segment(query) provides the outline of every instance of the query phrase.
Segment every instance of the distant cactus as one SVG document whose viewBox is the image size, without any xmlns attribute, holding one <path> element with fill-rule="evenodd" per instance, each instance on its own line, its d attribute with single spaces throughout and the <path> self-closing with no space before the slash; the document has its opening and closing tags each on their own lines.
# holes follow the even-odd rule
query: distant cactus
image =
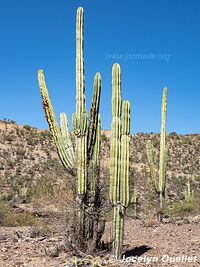
<svg viewBox="0 0 200 267">
<path fill-rule="evenodd" d="M 162 117 L 161 128 L 160 145 L 160 149 L 159 170 L 159 175 L 157 174 L 157 170 L 155 166 L 153 154 L 153 147 L 150 140 L 148 141 L 147 146 L 147 157 L 150 169 L 150 172 L 153 184 L 156 191 L 159 196 L 160 200 L 160 221 L 162 221 L 163 206 L 163 202 L 165 193 L 166 181 L 166 172 L 167 158 L 166 137 L 166 120 L 167 100 L 167 88 L 164 88 L 163 92 L 162 103 Z"/>
<path fill-rule="evenodd" d="M 114 64 L 112 71 L 112 114 L 111 137 L 110 160 L 110 186 L 109 191 L 110 201 L 114 208 L 113 224 L 112 235 L 112 240 L 113 254 L 118 260 L 121 256 L 122 252 L 123 235 L 124 217 L 125 211 L 128 206 L 129 202 L 129 159 L 130 127 L 130 105 L 129 101 L 123 101 L 122 105 L 121 92 L 121 72 L 119 64 Z M 122 116 L 121 113 L 121 104 L 122 106 Z"/>
<path fill-rule="evenodd" d="M 86 110 L 84 70 L 84 61 L 83 54 L 84 41 L 83 37 L 84 29 L 84 13 L 83 8 L 79 7 L 77 11 L 76 24 L 76 111 L 73 115 L 73 123 L 74 133 L 76 137 L 76 151 L 75 153 L 70 138 L 67 115 L 64 113 L 60 113 L 60 129 L 57 123 L 54 111 L 49 96 L 42 69 L 38 71 L 38 79 L 43 102 L 43 106 L 48 124 L 52 134 L 61 160 L 67 171 L 77 177 L 77 193 L 79 208 L 80 230 L 83 235 L 84 239 L 92 238 L 93 232 L 93 227 L 86 224 L 92 223 L 92 220 L 87 218 L 87 216 L 91 216 L 86 209 L 95 203 L 97 195 L 96 188 L 96 175 L 95 171 L 91 176 L 91 180 L 88 182 L 88 166 L 92 164 L 94 171 L 94 168 L 98 169 L 99 163 L 100 138 L 101 126 L 99 112 L 99 107 L 101 88 L 101 77 L 99 73 L 96 74 L 94 80 L 94 91 L 90 114 L 89 123 L 88 120 L 88 115 Z M 90 232 L 88 235 L 88 228 Z"/>
<path fill-rule="evenodd" d="M 184 194 L 186 204 L 187 203 L 189 203 L 193 202 L 194 198 L 194 190 L 191 190 L 190 181 L 188 181 L 187 184 L 187 189 Z"/>
<path fill-rule="evenodd" d="M 134 189 L 133 196 L 133 204 L 135 216 L 135 220 L 137 217 L 137 213 L 138 199 L 138 193 L 136 189 Z"/>
</svg>

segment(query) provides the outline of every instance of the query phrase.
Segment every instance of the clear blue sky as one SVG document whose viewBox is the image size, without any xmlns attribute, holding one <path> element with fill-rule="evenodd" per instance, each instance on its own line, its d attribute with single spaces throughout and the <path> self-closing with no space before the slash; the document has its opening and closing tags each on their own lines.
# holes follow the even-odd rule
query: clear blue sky
<svg viewBox="0 0 200 267">
<path fill-rule="evenodd" d="M 102 92 L 101 105 L 102 129 L 110 129 L 111 117 L 111 74 L 112 64 L 117 62 L 121 65 L 122 75 L 123 98 L 129 99 L 131 103 L 131 132 L 160 132 L 160 114 L 161 96 L 164 85 L 168 87 L 168 102 L 167 131 L 181 133 L 200 133 L 200 15 L 200 0 L 192 0 L 84 0 L 1 0 L 0 19 L 0 119 L 9 118 L 15 120 L 20 124 L 27 124 L 44 129 L 48 127 L 43 112 L 37 80 L 37 71 L 40 67 L 44 70 L 48 87 L 57 117 L 61 111 L 65 111 L 71 122 L 71 116 L 75 109 L 75 17 L 77 7 L 83 6 L 85 11 L 85 69 L 87 105 L 89 109 L 92 95 L 93 77 L 96 71 L 102 72 Z"/>
</svg>

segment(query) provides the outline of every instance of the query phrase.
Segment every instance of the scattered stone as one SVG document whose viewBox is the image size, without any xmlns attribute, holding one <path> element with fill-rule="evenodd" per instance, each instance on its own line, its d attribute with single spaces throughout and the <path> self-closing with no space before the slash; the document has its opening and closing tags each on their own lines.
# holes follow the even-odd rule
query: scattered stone
<svg viewBox="0 0 200 267">
<path fill-rule="evenodd" d="M 30 229 L 30 238 L 35 238 L 39 236 L 39 230 L 35 229 Z"/>
<path fill-rule="evenodd" d="M 15 266 L 17 267 L 24 266 L 24 263 L 22 262 L 15 262 Z"/>
<path fill-rule="evenodd" d="M 183 219 L 176 220 L 175 223 L 179 226 L 186 224 L 190 224 L 190 220 L 187 218 L 181 218 Z"/>
<path fill-rule="evenodd" d="M 19 233 L 21 232 L 16 230 L 15 233 L 16 234 L 18 238 L 22 238 L 22 233 Z"/>
<path fill-rule="evenodd" d="M 7 248 L 4 247 L 2 248 L 1 249 L 2 252 L 7 252 Z"/>
<path fill-rule="evenodd" d="M 200 223 L 200 215 L 198 215 L 192 218 L 189 218 L 191 223 L 198 224 Z"/>
<path fill-rule="evenodd" d="M 56 246 L 52 246 L 48 248 L 45 248 L 45 254 L 50 257 L 58 257 L 59 255 L 59 250 L 57 246 L 55 247 Z"/>
<path fill-rule="evenodd" d="M 0 241 L 4 241 L 7 240 L 7 236 L 5 235 L 0 235 Z"/>
</svg>

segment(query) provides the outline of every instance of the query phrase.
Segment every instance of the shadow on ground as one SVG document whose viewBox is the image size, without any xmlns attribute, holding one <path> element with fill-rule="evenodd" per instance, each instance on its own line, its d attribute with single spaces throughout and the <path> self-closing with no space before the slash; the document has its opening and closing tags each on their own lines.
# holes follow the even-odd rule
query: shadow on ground
<svg viewBox="0 0 200 267">
<path fill-rule="evenodd" d="M 122 256 L 125 256 L 125 258 L 133 256 L 135 257 L 138 256 L 138 257 L 142 255 L 148 251 L 152 249 L 152 248 L 145 245 L 139 247 L 135 247 L 134 249 L 127 250 L 125 253 L 124 252 Z"/>
</svg>

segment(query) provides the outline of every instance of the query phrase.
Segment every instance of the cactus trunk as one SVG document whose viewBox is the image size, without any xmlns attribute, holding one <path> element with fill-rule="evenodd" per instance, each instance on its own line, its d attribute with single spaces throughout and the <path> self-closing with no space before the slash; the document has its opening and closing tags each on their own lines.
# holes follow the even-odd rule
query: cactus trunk
<svg viewBox="0 0 200 267">
<path fill-rule="evenodd" d="M 93 151 L 93 156 L 90 160 L 88 164 L 88 177 L 89 177 L 87 193 L 86 197 L 87 199 L 86 217 L 85 226 L 85 235 L 87 239 L 91 239 L 93 235 L 94 221 L 96 221 L 98 225 L 99 216 L 98 218 L 98 208 L 100 204 L 99 193 L 99 185 L 100 165 L 100 158 L 99 158 L 101 139 L 101 123 L 100 114 L 98 117 L 98 122 L 96 135 L 96 139 Z"/>
<path fill-rule="evenodd" d="M 115 240 L 115 242 L 113 242 L 113 248 L 112 246 L 113 251 L 113 255 L 117 258 L 115 259 L 120 259 L 122 254 L 123 235 L 124 221 L 124 217 L 125 209 L 126 208 L 119 205 L 115 207 L 114 208 L 113 228 L 113 232 Z"/>
</svg>

